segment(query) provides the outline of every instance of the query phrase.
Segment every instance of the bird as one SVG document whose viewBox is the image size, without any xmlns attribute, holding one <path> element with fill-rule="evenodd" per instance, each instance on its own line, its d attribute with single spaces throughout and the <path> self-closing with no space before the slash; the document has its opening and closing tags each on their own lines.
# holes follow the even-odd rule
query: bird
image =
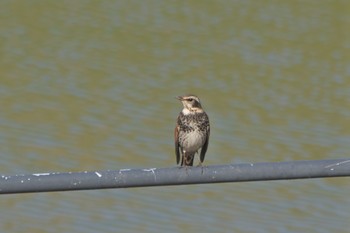
<svg viewBox="0 0 350 233">
<path fill-rule="evenodd" d="M 181 153 L 181 162 L 180 166 L 183 167 L 193 166 L 194 157 L 200 148 L 199 162 L 198 166 L 202 166 L 208 147 L 209 141 L 210 132 L 210 128 L 209 117 L 203 109 L 200 100 L 196 95 L 190 94 L 187 95 L 177 96 L 176 98 L 182 102 L 183 108 L 179 114 L 177 118 L 176 125 L 174 132 L 175 145 L 176 163 L 179 164 L 180 160 L 180 151 Z"/>
</svg>

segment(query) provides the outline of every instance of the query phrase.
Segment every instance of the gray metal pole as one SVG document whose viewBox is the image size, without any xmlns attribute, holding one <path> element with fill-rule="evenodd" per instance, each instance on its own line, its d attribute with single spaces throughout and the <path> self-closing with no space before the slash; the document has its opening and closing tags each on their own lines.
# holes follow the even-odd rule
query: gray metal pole
<svg viewBox="0 0 350 233">
<path fill-rule="evenodd" d="M 70 173 L 44 173 L 25 175 L 12 175 L 14 176 L 1 175 L 0 180 L 0 194 L 39 192 L 64 191 L 117 188 L 152 186 L 179 185 L 192 184 L 211 183 L 232 182 L 274 180 L 314 178 L 350 176 L 350 159 L 335 159 L 333 160 L 298 161 L 271 163 L 239 164 L 221 165 L 198 167 L 178 168 L 180 167 L 162 168 L 134 169 L 124 169 L 113 171 L 99 171 Z"/>
</svg>

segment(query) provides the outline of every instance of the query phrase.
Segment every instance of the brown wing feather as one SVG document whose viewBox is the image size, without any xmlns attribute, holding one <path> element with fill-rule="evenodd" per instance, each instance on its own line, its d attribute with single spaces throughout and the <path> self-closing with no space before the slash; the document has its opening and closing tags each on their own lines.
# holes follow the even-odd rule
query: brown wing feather
<svg viewBox="0 0 350 233">
<path fill-rule="evenodd" d="M 201 164 L 204 160 L 206 152 L 208 147 L 210 132 L 210 128 L 208 125 L 207 129 L 207 133 L 205 142 L 201 149 L 200 158 L 200 159 Z"/>
<path fill-rule="evenodd" d="M 177 124 L 174 131 L 175 148 L 176 159 L 176 163 L 178 164 L 180 160 L 179 142 L 178 138 L 179 134 L 179 127 Z"/>
</svg>

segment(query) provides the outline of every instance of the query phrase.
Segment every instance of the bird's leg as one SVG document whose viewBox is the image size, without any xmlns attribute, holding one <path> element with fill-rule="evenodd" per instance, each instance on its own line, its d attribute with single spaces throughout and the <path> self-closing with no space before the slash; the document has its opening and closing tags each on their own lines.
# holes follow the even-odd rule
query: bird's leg
<svg viewBox="0 0 350 233">
<path fill-rule="evenodd" d="M 184 168 L 185 168 L 186 173 L 188 176 L 188 167 L 185 162 L 186 157 L 185 156 L 186 152 L 184 149 L 182 152 L 181 164 L 179 168 L 179 169 Z"/>
</svg>

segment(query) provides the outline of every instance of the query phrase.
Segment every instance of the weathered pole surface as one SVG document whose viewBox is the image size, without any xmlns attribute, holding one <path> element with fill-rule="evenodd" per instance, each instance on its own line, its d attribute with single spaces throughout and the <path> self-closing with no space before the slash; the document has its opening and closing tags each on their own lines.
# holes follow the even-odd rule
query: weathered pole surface
<svg viewBox="0 0 350 233">
<path fill-rule="evenodd" d="M 350 159 L 334 159 L 332 160 L 294 161 L 287 162 L 265 163 L 231 164 L 227 165 L 216 165 L 200 167 L 192 167 L 182 168 L 178 167 L 162 168 L 124 169 L 109 171 L 72 172 L 64 173 L 57 172 L 49 173 L 42 173 L 22 175 L 0 175 L 0 194 L 39 192 L 66 191 L 100 189 L 123 188 L 153 186 L 182 185 L 212 183 L 235 182 L 276 180 L 316 178 L 333 177 L 341 177 L 350 176 Z"/>
</svg>

